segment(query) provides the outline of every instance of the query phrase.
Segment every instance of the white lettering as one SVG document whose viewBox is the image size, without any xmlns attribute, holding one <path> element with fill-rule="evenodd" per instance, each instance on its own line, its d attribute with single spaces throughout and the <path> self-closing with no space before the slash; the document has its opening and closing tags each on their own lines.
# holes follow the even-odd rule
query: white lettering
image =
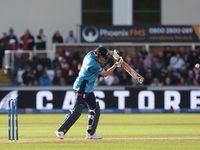
<svg viewBox="0 0 200 150">
<path fill-rule="evenodd" d="M 151 91 L 140 91 L 138 95 L 138 109 L 154 109 L 155 107 L 155 96 L 153 92 Z M 147 106 L 145 106 L 145 98 L 147 98 Z"/>
<path fill-rule="evenodd" d="M 36 109 L 53 109 L 53 104 L 51 103 L 47 103 L 45 107 L 43 101 L 43 100 L 45 97 L 47 101 L 52 101 L 53 100 L 53 96 L 52 92 L 48 91 L 39 91 L 36 95 Z"/>
<path fill-rule="evenodd" d="M 178 27 L 169 27 L 167 28 L 166 29 L 166 34 L 180 34 L 181 33 L 181 29 Z"/>
<path fill-rule="evenodd" d="M 76 93 L 73 91 L 67 91 L 65 95 L 64 101 L 62 107 L 62 109 L 73 109 L 74 106 L 76 101 Z"/>
<path fill-rule="evenodd" d="M 99 99 L 98 98 L 106 98 L 105 97 L 105 93 L 102 91 L 94 91 L 95 96 L 97 97 L 99 97 L 95 99 L 97 100 L 95 101 L 98 101 L 100 106 L 100 109 L 105 109 L 106 105 L 105 107 L 105 102 L 103 100 Z"/>
<path fill-rule="evenodd" d="M 164 94 L 164 108 L 166 109 L 170 109 L 172 107 L 174 109 L 180 109 L 180 106 L 179 105 L 181 101 L 181 97 L 179 92 L 177 91 L 165 91 Z"/>
<path fill-rule="evenodd" d="M 200 91 L 191 91 L 190 94 L 190 108 L 193 109 L 200 109 Z"/>
<path fill-rule="evenodd" d="M 161 27 L 150 27 L 149 29 L 149 33 L 152 34 L 164 34 L 165 32 L 165 28 Z"/>
<path fill-rule="evenodd" d="M 182 30 L 182 34 L 191 34 L 193 32 L 193 28 L 189 27 L 183 27 Z"/>
<path fill-rule="evenodd" d="M 111 37 L 116 37 L 120 36 L 125 37 L 129 36 L 129 31 L 125 30 L 126 29 L 118 30 L 114 30 L 100 29 L 100 36 Z"/>
<path fill-rule="evenodd" d="M 131 96 L 130 95 L 130 91 L 114 91 L 114 97 L 118 97 L 118 109 L 125 109 L 125 97 Z"/>
</svg>

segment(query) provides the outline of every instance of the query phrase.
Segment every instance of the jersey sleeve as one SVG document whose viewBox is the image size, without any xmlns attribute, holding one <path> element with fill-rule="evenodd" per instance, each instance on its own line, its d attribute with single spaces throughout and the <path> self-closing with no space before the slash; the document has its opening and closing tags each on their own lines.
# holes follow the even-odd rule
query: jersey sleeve
<svg viewBox="0 0 200 150">
<path fill-rule="evenodd" d="M 96 73 L 96 74 L 101 72 L 103 69 L 100 65 L 101 64 L 96 63 L 90 67 L 89 70 L 90 71 Z"/>
</svg>

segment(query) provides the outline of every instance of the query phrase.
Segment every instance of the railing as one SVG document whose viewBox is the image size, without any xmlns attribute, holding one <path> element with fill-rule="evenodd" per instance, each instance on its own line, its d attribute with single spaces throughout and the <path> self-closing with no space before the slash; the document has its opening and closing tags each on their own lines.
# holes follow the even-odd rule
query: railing
<svg viewBox="0 0 200 150">
<path fill-rule="evenodd" d="M 181 46 L 187 46 L 191 48 L 191 50 L 194 50 L 196 46 L 200 46 L 200 43 L 73 43 L 75 44 L 68 43 L 70 44 L 66 43 L 56 43 L 58 44 L 53 44 L 53 51 L 56 52 L 59 47 L 63 47 L 67 45 L 71 47 L 76 47 L 78 46 L 87 47 L 85 48 L 90 47 L 96 47 L 100 46 L 111 47 L 140 47 L 145 46 L 146 50 L 151 50 L 151 47 L 161 47 L 170 46 L 174 47 Z"/>
<path fill-rule="evenodd" d="M 5 52 L 3 64 L 3 69 L 10 69 L 12 72 L 15 68 L 14 63 L 16 54 L 20 53 L 22 56 L 23 54 L 23 56 L 28 58 L 31 53 L 34 55 L 32 56 L 38 56 L 39 59 L 42 55 L 42 54 L 46 53 L 49 59 L 50 58 L 52 61 L 55 57 L 55 52 L 51 50 L 43 50 L 35 51 L 37 50 L 32 51 L 16 50 L 5 50 Z"/>
</svg>

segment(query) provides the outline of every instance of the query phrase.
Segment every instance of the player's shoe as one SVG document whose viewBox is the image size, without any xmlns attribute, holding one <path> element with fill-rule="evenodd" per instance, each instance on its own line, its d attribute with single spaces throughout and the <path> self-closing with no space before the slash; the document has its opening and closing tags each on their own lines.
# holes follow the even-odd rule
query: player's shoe
<svg viewBox="0 0 200 150">
<path fill-rule="evenodd" d="M 55 131 L 56 136 L 60 138 L 62 141 L 64 138 L 64 132 L 60 131 L 59 133 L 59 131 Z"/>
<path fill-rule="evenodd" d="M 86 133 L 86 139 L 102 139 L 102 136 L 98 135 L 95 133 L 92 135 L 91 135 L 88 133 Z"/>
</svg>

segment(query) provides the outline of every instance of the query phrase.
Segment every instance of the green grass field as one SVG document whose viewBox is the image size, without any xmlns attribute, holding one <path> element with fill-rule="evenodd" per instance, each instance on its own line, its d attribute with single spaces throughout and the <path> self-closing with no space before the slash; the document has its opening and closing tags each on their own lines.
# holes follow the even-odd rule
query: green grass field
<svg viewBox="0 0 200 150">
<path fill-rule="evenodd" d="M 86 140 L 85 138 L 87 126 L 87 114 L 83 114 L 66 135 L 64 140 L 60 140 L 55 136 L 54 131 L 58 128 L 60 123 L 64 120 L 65 114 L 18 114 L 19 122 L 19 141 L 8 141 L 8 118 L 6 114 L 0 114 L 0 150 L 45 150 L 100 150 L 131 150 L 135 149 L 158 150 L 200 150 L 200 114 L 101 114 L 99 125 L 96 133 L 105 137 L 101 140 Z"/>
</svg>

